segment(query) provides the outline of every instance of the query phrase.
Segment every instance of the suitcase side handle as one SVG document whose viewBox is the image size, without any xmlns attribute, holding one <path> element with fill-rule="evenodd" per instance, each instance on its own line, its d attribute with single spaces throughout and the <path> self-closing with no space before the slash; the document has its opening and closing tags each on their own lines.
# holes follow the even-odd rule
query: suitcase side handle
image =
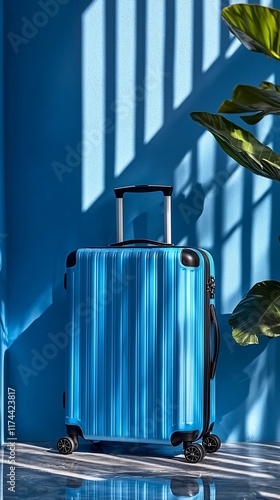
<svg viewBox="0 0 280 500">
<path fill-rule="evenodd" d="M 213 360 L 211 364 L 210 377 L 212 379 L 213 379 L 215 375 L 218 358 L 220 345 L 220 336 L 219 327 L 217 319 L 216 312 L 214 304 L 211 304 L 210 307 L 211 321 L 213 322 L 215 334 L 215 350 Z"/>
<path fill-rule="evenodd" d="M 117 226 L 117 242 L 123 241 L 123 196 L 125 192 L 142 193 L 153 192 L 158 191 L 162 191 L 164 195 L 164 236 L 166 244 L 171 244 L 171 195 L 173 190 L 173 186 L 157 185 L 136 185 L 134 186 L 128 186 L 116 188 L 114 190 L 116 197 L 116 210 L 117 218 L 116 222 Z"/>
<path fill-rule="evenodd" d="M 165 246 L 171 247 L 169 246 L 173 247 L 175 245 L 174 244 L 156 241 L 155 240 L 143 239 L 130 239 L 132 240 L 127 240 L 119 242 L 112 244 L 109 245 L 109 247 L 117 247 L 130 245 L 143 243 L 149 245 L 157 246 L 162 247 L 167 247 Z"/>
</svg>

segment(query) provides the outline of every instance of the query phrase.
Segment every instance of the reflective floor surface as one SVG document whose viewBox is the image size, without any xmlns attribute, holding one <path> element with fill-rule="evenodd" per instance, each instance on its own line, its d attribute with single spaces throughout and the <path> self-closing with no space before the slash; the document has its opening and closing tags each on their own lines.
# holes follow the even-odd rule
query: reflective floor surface
<svg viewBox="0 0 280 500">
<path fill-rule="evenodd" d="M 88 443 L 80 443 L 79 449 L 74 454 L 63 456 L 58 453 L 54 444 L 45 443 L 36 445 L 16 443 L 14 447 L 10 444 L 1 447 L 1 490 L 3 499 L 17 498 L 36 499 L 66 499 L 70 500 L 91 499 L 112 499 L 137 500 L 156 499 L 231 500 L 280 499 L 280 443 L 270 443 L 223 444 L 217 453 L 207 455 L 201 463 L 191 465 L 186 462 L 180 447 L 176 448 L 161 446 L 107 443 L 100 445 L 92 445 Z"/>
</svg>

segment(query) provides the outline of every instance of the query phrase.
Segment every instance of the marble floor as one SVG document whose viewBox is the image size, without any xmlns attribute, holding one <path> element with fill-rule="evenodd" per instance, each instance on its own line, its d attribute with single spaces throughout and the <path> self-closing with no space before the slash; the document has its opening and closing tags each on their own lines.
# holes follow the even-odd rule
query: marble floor
<svg viewBox="0 0 280 500">
<path fill-rule="evenodd" d="M 207 455 L 202 462 L 192 465 L 186 462 L 180 447 L 108 443 L 97 445 L 81 442 L 78 450 L 70 455 L 61 455 L 56 451 L 55 443 L 23 444 L 17 442 L 14 447 L 5 445 L 1 449 L 1 490 L 3 499 L 66 499 L 70 500 L 93 499 L 116 499 L 133 500 L 158 499 L 231 500 L 280 499 L 280 443 L 258 443 L 224 444 L 217 453 Z M 15 457 L 15 465 L 11 463 Z"/>
</svg>

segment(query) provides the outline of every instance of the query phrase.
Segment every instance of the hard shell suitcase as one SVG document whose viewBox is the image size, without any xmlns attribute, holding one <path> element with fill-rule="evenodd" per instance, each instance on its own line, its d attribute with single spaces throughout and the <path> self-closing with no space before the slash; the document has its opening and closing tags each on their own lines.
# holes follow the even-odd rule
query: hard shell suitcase
<svg viewBox="0 0 280 500">
<path fill-rule="evenodd" d="M 115 189 L 117 204 L 117 243 L 107 247 L 83 248 L 73 252 L 67 258 L 66 284 L 71 332 L 68 352 L 65 400 L 67 437 L 59 439 L 57 446 L 60 453 L 68 454 L 78 447 L 78 436 L 95 441 L 118 441 L 171 444 L 176 446 L 182 443 L 186 460 L 193 463 L 201 460 L 207 452 L 214 452 L 221 446 L 218 436 L 211 434 L 215 419 L 215 372 L 219 348 L 219 332 L 215 309 L 215 275 L 213 257 L 206 251 L 198 248 L 174 246 L 171 242 L 171 186 L 130 186 Z M 125 192 L 145 192 L 162 191 L 164 196 L 165 243 L 148 240 L 133 240 L 123 241 L 123 197 Z M 202 439 L 202 444 L 195 443 Z"/>
</svg>

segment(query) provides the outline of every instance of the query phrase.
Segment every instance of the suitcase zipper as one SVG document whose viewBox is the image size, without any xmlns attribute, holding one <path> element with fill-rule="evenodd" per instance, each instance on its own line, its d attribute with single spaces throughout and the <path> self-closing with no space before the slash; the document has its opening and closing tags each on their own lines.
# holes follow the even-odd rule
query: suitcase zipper
<svg viewBox="0 0 280 500">
<path fill-rule="evenodd" d="M 215 278 L 210 275 L 210 263 L 207 255 L 202 249 L 198 249 L 202 255 L 204 259 L 205 271 L 205 282 L 206 286 L 205 301 L 205 318 L 204 335 L 205 349 L 204 358 L 205 362 L 204 381 L 204 425 L 200 435 L 197 439 L 203 438 L 209 431 L 211 426 L 210 419 L 210 351 L 210 331 L 211 327 L 210 304 L 210 299 L 214 298 L 215 290 Z"/>
</svg>

